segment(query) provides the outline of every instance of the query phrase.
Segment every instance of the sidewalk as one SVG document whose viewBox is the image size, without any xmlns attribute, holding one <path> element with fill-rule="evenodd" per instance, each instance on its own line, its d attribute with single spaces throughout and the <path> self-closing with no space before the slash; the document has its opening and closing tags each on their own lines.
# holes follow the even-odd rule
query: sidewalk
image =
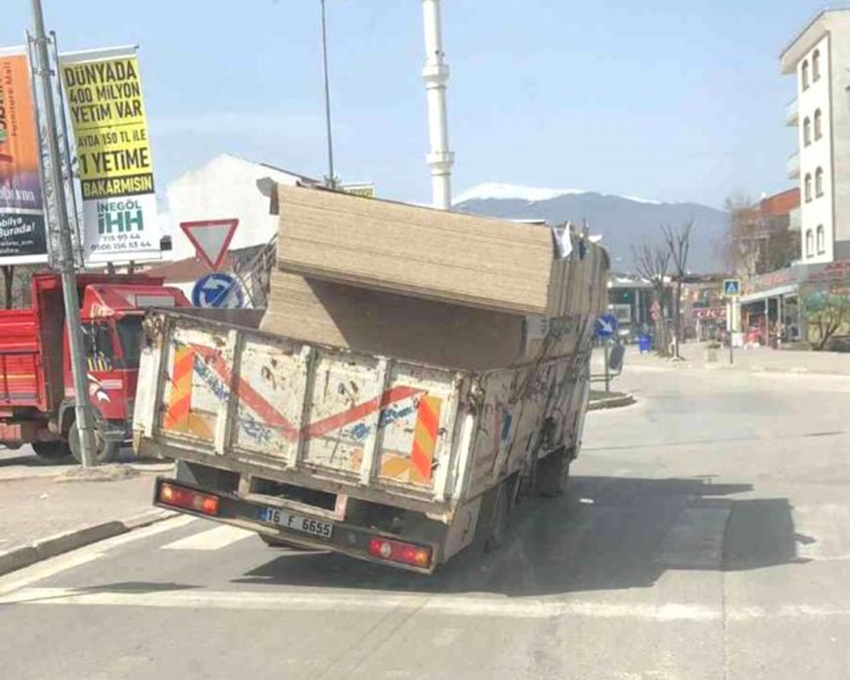
<svg viewBox="0 0 850 680">
<path fill-rule="evenodd" d="M 163 513 L 152 506 L 152 492 L 155 475 L 169 473 L 171 465 L 160 462 L 143 462 L 105 466 L 92 475 L 67 462 L 46 464 L 24 449 L 15 452 L 3 451 L 0 455 L 0 574 L 44 558 L 114 535 L 123 533 L 136 526 L 156 521 Z"/>
<path fill-rule="evenodd" d="M 761 372 L 802 373 L 832 375 L 850 375 L 850 353 L 821 352 L 786 350 L 775 350 L 767 348 L 734 349 L 734 363 L 730 365 L 728 347 L 717 351 L 717 362 L 707 362 L 706 357 L 706 346 L 702 343 L 689 343 L 683 346 L 680 351 L 683 361 L 679 362 L 659 357 L 654 353 L 640 355 L 636 345 L 629 345 L 626 352 L 624 371 L 634 368 L 703 369 Z M 594 352 L 594 372 L 603 370 L 601 353 Z"/>
</svg>

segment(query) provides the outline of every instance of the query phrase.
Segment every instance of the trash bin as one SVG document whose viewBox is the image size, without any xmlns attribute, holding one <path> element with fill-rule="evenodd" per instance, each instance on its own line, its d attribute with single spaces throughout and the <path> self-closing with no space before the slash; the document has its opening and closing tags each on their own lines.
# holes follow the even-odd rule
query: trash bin
<svg viewBox="0 0 850 680">
<path fill-rule="evenodd" d="M 639 335 L 638 340 L 638 347 L 640 353 L 651 352 L 651 337 L 648 335 Z"/>
</svg>

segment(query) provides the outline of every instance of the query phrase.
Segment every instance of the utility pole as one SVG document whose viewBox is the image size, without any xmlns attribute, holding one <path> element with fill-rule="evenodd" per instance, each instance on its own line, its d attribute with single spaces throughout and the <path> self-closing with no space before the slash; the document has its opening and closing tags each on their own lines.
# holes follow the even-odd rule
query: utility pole
<svg viewBox="0 0 850 680">
<path fill-rule="evenodd" d="M 89 400 L 87 374 L 73 252 L 64 186 L 62 163 L 57 136 L 57 124 L 51 76 L 51 68 L 40 0 L 32 0 L 35 45 L 38 64 L 34 66 L 37 71 L 43 98 L 46 128 L 48 158 L 50 162 L 49 180 L 52 185 L 60 246 L 60 265 L 66 320 L 68 330 L 76 406 L 76 419 L 80 440 L 81 460 L 83 467 L 95 466 L 95 449 Z"/>
<path fill-rule="evenodd" d="M 331 111 L 328 60 L 327 27 L 326 14 L 326 4 L 325 0 L 321 0 L 322 45 L 323 51 L 323 64 L 325 108 L 327 143 L 328 161 L 329 175 L 326 182 L 329 188 L 336 189 L 336 179 L 334 168 Z"/>
<path fill-rule="evenodd" d="M 445 62 L 442 42 L 440 0 L 423 0 L 423 8 L 426 55 L 426 64 L 422 71 L 422 76 L 426 84 L 430 151 L 427 156 L 427 163 L 431 167 L 433 204 L 435 208 L 446 210 L 451 209 L 451 170 L 454 160 L 454 155 L 449 149 L 446 95 L 446 86 L 449 76 L 449 68 Z"/>
</svg>

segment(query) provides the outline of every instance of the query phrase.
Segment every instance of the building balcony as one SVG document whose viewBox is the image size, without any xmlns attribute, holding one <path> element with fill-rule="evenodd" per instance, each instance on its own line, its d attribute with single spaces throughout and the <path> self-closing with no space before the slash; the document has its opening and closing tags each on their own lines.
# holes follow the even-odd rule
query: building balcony
<svg viewBox="0 0 850 680">
<path fill-rule="evenodd" d="M 800 160 L 799 153 L 795 152 L 796 153 L 791 154 L 788 160 L 787 168 L 788 174 L 789 179 L 799 179 L 800 175 Z"/>
<path fill-rule="evenodd" d="M 789 126 L 797 126 L 799 122 L 799 106 L 798 99 L 794 98 L 787 106 L 786 111 L 786 124 Z"/>
<path fill-rule="evenodd" d="M 789 231 L 801 232 L 801 224 L 802 220 L 801 209 L 802 208 L 798 207 L 790 211 L 789 216 L 789 223 L 788 227 Z"/>
</svg>

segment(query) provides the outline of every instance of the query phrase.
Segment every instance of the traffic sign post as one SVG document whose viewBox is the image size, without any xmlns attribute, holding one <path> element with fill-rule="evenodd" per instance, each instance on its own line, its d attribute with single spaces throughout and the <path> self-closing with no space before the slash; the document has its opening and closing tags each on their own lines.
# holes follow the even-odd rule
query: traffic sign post
<svg viewBox="0 0 850 680">
<path fill-rule="evenodd" d="M 729 301 L 729 304 L 733 304 L 741 296 L 741 280 L 736 278 L 732 278 L 723 280 L 723 297 Z M 729 319 L 729 355 L 730 365 L 734 365 L 734 334 L 735 310 L 730 308 Z"/>
<path fill-rule="evenodd" d="M 609 344 L 610 339 L 616 335 L 618 327 L 618 321 L 616 316 L 612 313 L 606 313 L 597 317 L 595 328 L 595 334 L 603 342 L 604 354 L 605 386 L 606 393 L 610 391 Z"/>
<path fill-rule="evenodd" d="M 198 280 L 192 290 L 192 302 L 194 306 L 206 308 L 240 308 L 244 306 L 244 296 L 240 286 L 232 276 L 216 272 L 207 275 Z"/>
</svg>

